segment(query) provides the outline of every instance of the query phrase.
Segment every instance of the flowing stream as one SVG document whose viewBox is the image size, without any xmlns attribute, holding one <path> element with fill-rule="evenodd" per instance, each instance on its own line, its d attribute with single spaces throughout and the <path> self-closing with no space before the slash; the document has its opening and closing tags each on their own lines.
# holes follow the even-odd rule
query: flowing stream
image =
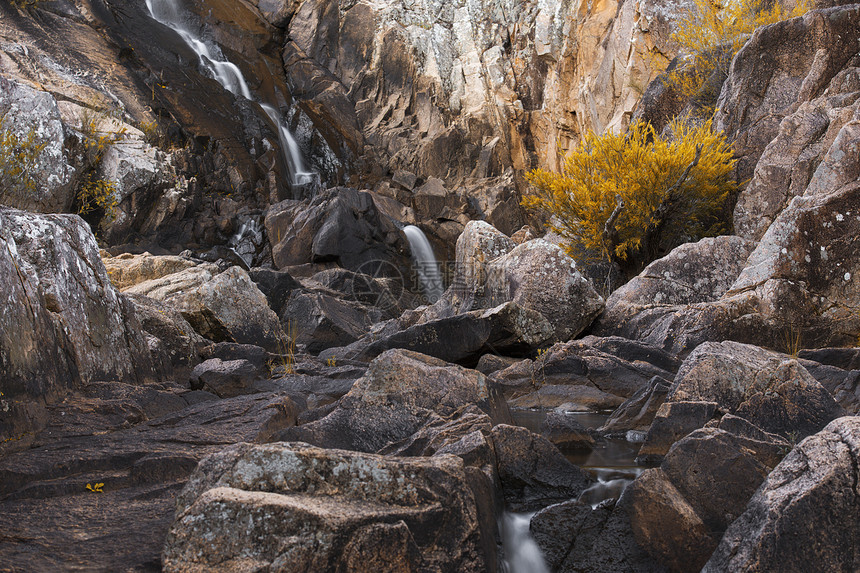
<svg viewBox="0 0 860 573">
<path fill-rule="evenodd" d="M 417 226 L 407 225 L 403 230 L 409 242 L 414 266 L 420 280 L 422 290 L 429 303 L 435 302 L 443 295 L 444 287 L 439 266 L 431 246 L 426 236 Z"/>
<path fill-rule="evenodd" d="M 503 536 L 506 556 L 504 560 L 503 567 L 506 573 L 550 573 L 540 550 L 530 533 L 529 525 L 533 514 L 527 514 L 505 513 L 502 519 Z"/>
<path fill-rule="evenodd" d="M 201 66 L 226 89 L 237 96 L 241 96 L 251 101 L 255 101 L 240 68 L 225 58 L 216 44 L 207 44 L 191 27 L 192 20 L 191 15 L 184 12 L 179 5 L 179 0 L 146 0 L 146 4 L 152 18 L 175 31 L 197 55 Z M 282 116 L 274 106 L 258 102 L 272 122 L 277 126 L 279 140 L 286 162 L 291 173 L 291 181 L 293 185 L 303 185 L 315 182 L 319 176 L 307 168 L 295 138 L 286 126 Z"/>
</svg>

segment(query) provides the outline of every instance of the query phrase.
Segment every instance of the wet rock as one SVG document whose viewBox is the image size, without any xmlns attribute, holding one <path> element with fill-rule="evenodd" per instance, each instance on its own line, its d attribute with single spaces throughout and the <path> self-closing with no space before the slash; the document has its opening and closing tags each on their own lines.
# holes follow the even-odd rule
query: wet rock
<svg viewBox="0 0 860 573">
<path fill-rule="evenodd" d="M 482 374 L 407 350 L 398 349 L 385 352 L 372 362 L 365 376 L 355 382 L 351 389 L 325 417 L 281 433 L 276 438 L 285 441 L 301 441 L 321 446 L 369 452 L 376 452 L 392 443 L 397 443 L 411 436 L 428 424 L 436 422 L 441 418 L 449 418 L 466 406 L 473 405 L 491 417 L 494 423 L 510 421 L 510 416 L 503 398 Z"/>
<path fill-rule="evenodd" d="M 372 321 L 367 309 L 358 303 L 352 303 L 322 294 L 296 291 L 284 305 L 280 319 L 289 338 L 294 338 L 296 343 L 306 346 L 308 352 L 316 354 L 328 348 L 342 346 L 352 343 L 367 332 Z M 286 340 L 285 345 L 291 343 Z"/>
<path fill-rule="evenodd" d="M 265 296 L 268 302 L 269 306 L 276 314 L 280 315 L 283 307 L 290 295 L 292 291 L 301 287 L 300 283 L 293 278 L 288 272 L 261 268 L 253 268 L 248 273 L 251 279 Z"/>
<path fill-rule="evenodd" d="M 703 569 L 708 572 L 757 568 L 784 571 L 801 571 L 809 569 L 836 571 L 854 571 L 860 564 L 853 542 L 860 533 L 860 526 L 857 487 L 860 452 L 860 422 L 857 417 L 843 417 L 832 422 L 820 432 L 800 443 L 768 476 L 748 504 L 746 510 L 728 529 L 719 545 Z M 812 544 L 815 548 L 814 553 L 807 550 Z"/>
<path fill-rule="evenodd" d="M 585 427 L 570 416 L 560 412 L 552 411 L 547 414 L 539 429 L 540 434 L 561 449 L 566 451 L 573 450 L 591 450 L 594 444 L 594 440 Z"/>
<path fill-rule="evenodd" d="M 591 478 L 581 470 L 569 462 L 554 445 L 545 438 L 524 428 L 501 424 L 494 427 L 490 434 L 496 452 L 499 476 L 506 502 L 513 511 L 528 511 L 576 497 L 592 482 Z"/>
<path fill-rule="evenodd" d="M 191 387 L 196 390 L 200 389 L 211 392 L 222 398 L 226 398 L 253 392 L 252 385 L 256 380 L 262 377 L 264 373 L 247 360 L 236 360 L 224 361 L 218 358 L 211 358 L 196 366 L 191 374 Z"/>
<path fill-rule="evenodd" d="M 380 261 L 400 261 L 399 251 L 406 252 L 404 240 L 394 223 L 379 214 L 370 194 L 347 188 L 337 188 L 318 195 L 309 203 L 292 200 L 285 201 L 272 206 L 267 210 L 265 222 L 268 237 L 273 241 L 273 259 L 277 268 L 314 262 L 336 261 L 343 268 L 375 274 Z M 362 267 L 365 263 L 371 266 Z"/>
<path fill-rule="evenodd" d="M 393 458 L 335 450 L 324 450 L 301 444 L 276 444 L 256 446 L 241 443 L 203 461 L 178 499 L 176 517 L 164 546 L 165 571 L 180 571 L 191 565 L 203 563 L 210 567 L 232 563 L 236 566 L 258 565 L 325 570 L 344 568 L 359 571 L 375 571 L 383 564 L 391 570 L 433 570 L 485 571 L 485 565 L 475 499 L 467 484 L 461 459 L 451 456 L 415 459 Z M 221 541 L 216 545 L 204 541 L 213 535 Z"/>
<path fill-rule="evenodd" d="M 599 411 L 612 410 L 623 404 L 624 398 L 604 392 L 599 389 L 589 385 L 573 385 L 549 384 L 540 386 L 537 382 L 534 386 L 536 390 L 526 394 L 510 400 L 509 402 L 512 407 L 524 409 L 550 409 L 559 408 L 569 411 Z"/>
<path fill-rule="evenodd" d="M 398 330 L 376 341 L 366 338 L 352 348 L 348 347 L 337 352 L 347 358 L 368 360 L 391 348 L 404 348 L 452 362 L 474 365 L 480 356 L 488 352 L 496 352 L 508 354 L 524 354 L 547 343 L 553 336 L 552 328 L 545 318 L 537 312 L 525 309 L 514 303 L 507 303 L 487 310 L 478 310 L 413 325 L 403 330 Z"/>
<path fill-rule="evenodd" d="M 563 341 L 574 337 L 591 324 L 595 317 L 603 310 L 604 302 L 587 280 L 576 269 L 576 263 L 557 246 L 538 238 L 518 246 L 508 253 L 492 261 L 487 267 L 487 290 L 491 297 L 499 301 L 510 300 L 525 308 L 542 313 L 554 328 L 556 339 Z"/>
<path fill-rule="evenodd" d="M 599 430 L 606 433 L 625 432 L 630 430 L 647 431 L 670 390 L 671 383 L 662 378 L 656 376 L 649 381 L 648 386 L 643 387 L 616 409 Z"/>
</svg>

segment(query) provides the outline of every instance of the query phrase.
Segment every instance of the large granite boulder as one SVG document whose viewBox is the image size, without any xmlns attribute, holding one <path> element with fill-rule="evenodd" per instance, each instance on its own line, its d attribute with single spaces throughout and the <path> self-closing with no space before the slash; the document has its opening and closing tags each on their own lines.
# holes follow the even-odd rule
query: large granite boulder
<svg viewBox="0 0 860 573">
<path fill-rule="evenodd" d="M 787 441 L 765 432 L 739 417 L 718 428 L 707 428 L 696 430 L 673 445 L 658 469 L 648 469 L 629 486 L 631 524 L 637 540 L 656 560 L 677 572 L 699 570 L 709 558 L 729 524 L 744 511 L 747 503 L 768 474 L 792 447 Z"/>
<path fill-rule="evenodd" d="M 735 57 L 716 106 L 715 128 L 725 133 L 734 143 L 734 150 L 739 159 L 737 168 L 740 180 L 748 179 L 766 146 L 777 136 L 782 119 L 796 111 L 801 104 L 822 94 L 830 81 L 856 54 L 856 50 L 842 42 L 835 42 L 833 38 L 853 36 L 860 21 L 860 9 L 854 4 L 809 12 L 803 16 L 758 29 Z"/>
<path fill-rule="evenodd" d="M 318 195 L 310 202 L 288 200 L 271 206 L 266 213 L 265 223 L 267 234 L 272 243 L 274 264 L 279 269 L 304 263 L 335 261 L 343 268 L 375 274 L 382 261 L 402 261 L 400 253 L 407 252 L 405 239 L 392 221 L 378 213 L 371 195 L 348 188 L 337 188 Z"/>
<path fill-rule="evenodd" d="M 813 434 L 844 412 L 824 387 L 796 360 L 781 354 L 734 342 L 702 344 L 686 359 L 679 370 L 671 390 L 658 411 L 640 452 L 640 457 L 661 456 L 677 440 L 696 428 L 704 426 L 717 412 L 734 414 L 744 418 L 766 431 L 794 440 Z"/>
<path fill-rule="evenodd" d="M 233 266 L 221 273 L 214 264 L 205 263 L 198 266 L 156 279 L 145 281 L 127 289 L 129 293 L 145 295 L 168 304 L 180 312 L 198 334 L 216 342 L 224 341 L 259 345 L 273 352 L 281 350 L 286 343 L 278 317 L 268 305 L 268 300 L 252 280 L 247 272 L 238 266 Z"/>
<path fill-rule="evenodd" d="M 464 299 L 471 297 L 483 298 L 487 277 L 487 265 L 495 259 L 513 250 L 516 245 L 510 238 L 485 221 L 470 221 L 465 227 L 463 233 L 458 237 L 455 248 L 456 272 L 453 284 L 457 294 Z"/>
<path fill-rule="evenodd" d="M 450 455 L 427 458 L 400 458 L 316 448 L 305 444 L 280 443 L 258 446 L 240 443 L 203 460 L 178 498 L 176 518 L 168 533 L 163 554 L 164 571 L 212 570 L 241 571 L 266 567 L 276 570 L 357 571 L 486 571 L 487 557 L 483 551 L 476 497 L 469 487 L 462 460 Z"/>
<path fill-rule="evenodd" d="M 750 501 L 742 515 L 732 523 L 703 570 L 709 573 L 732 570 L 807 571 L 811 570 L 854 571 L 860 567 L 860 557 L 856 544 L 860 531 L 860 499 L 857 488 L 860 459 L 860 417 L 843 417 L 830 423 L 820 432 L 799 443 L 767 477 Z"/>
<path fill-rule="evenodd" d="M 294 342 L 305 346 L 308 352 L 316 354 L 328 348 L 348 345 L 367 333 L 374 318 L 378 318 L 378 313 L 369 313 L 367 308 L 358 303 L 340 299 L 326 294 L 295 291 L 284 304 L 280 318 L 286 334 Z"/>
<path fill-rule="evenodd" d="M 576 263 L 558 246 L 541 239 L 536 239 L 517 246 L 509 252 L 491 261 L 486 267 L 487 278 L 485 287 L 490 298 L 499 301 L 513 301 L 523 307 L 543 314 L 554 328 L 556 339 L 562 341 L 571 339 L 588 327 L 604 308 L 604 301 L 588 281 L 576 269 Z"/>
<path fill-rule="evenodd" d="M 19 439 L 30 437 L 45 419 L 38 412 L 45 402 L 60 399 L 69 391 L 91 381 L 102 380 L 142 383 L 152 380 L 155 374 L 150 353 L 132 304 L 112 286 L 100 258 L 95 238 L 83 219 L 70 215 L 39 215 L 0 207 L 0 262 L 4 296 L 0 312 L 0 374 L 3 381 L 4 410 L 12 412 L 2 422 L 3 441 L 8 445 L 27 444 Z"/>
<path fill-rule="evenodd" d="M 305 442 L 323 447 L 331 447 L 368 452 L 377 452 L 391 443 L 396 443 L 407 438 L 429 423 L 461 415 L 464 408 L 474 405 L 491 417 L 494 425 L 511 420 L 503 397 L 482 374 L 407 350 L 396 349 L 387 351 L 374 360 L 364 376 L 355 382 L 351 389 L 324 418 L 287 430 L 276 437 L 281 440 Z"/>
</svg>

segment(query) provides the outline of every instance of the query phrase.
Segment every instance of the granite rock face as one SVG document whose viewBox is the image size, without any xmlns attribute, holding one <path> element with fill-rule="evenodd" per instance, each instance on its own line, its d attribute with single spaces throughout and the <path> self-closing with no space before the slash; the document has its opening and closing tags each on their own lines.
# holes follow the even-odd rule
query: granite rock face
<svg viewBox="0 0 860 573">
<path fill-rule="evenodd" d="M 140 383 L 153 380 L 154 372 L 150 352 L 131 303 L 112 286 L 99 256 L 96 241 L 89 228 L 79 217 L 66 215 L 39 215 L 0 207 L 0 261 L 3 266 L 4 300 L 0 312 L 0 341 L 4 404 L 12 402 L 11 426 L 3 428 L 4 437 L 12 438 L 31 433 L 34 428 L 25 420 L 39 418 L 35 410 L 85 383 L 100 380 Z"/>
<path fill-rule="evenodd" d="M 165 571 L 211 570 L 238 571 L 262 567 L 280 570 L 421 571 L 486 571 L 486 559 L 483 553 L 475 497 L 469 487 L 461 458 L 449 455 L 415 459 L 378 456 L 338 450 L 325 450 L 302 444 L 279 443 L 257 446 L 241 443 L 203 460 L 178 498 L 176 518 L 166 539 L 163 557 Z"/>
<path fill-rule="evenodd" d="M 731 524 L 719 545 L 703 570 L 709 572 L 763 568 L 778 571 L 801 571 L 811 569 L 852 572 L 860 565 L 860 557 L 855 543 L 860 527 L 858 500 L 858 460 L 860 456 L 860 420 L 857 416 L 840 418 L 832 422 L 820 432 L 803 441 L 769 474 L 740 517 Z"/>
</svg>

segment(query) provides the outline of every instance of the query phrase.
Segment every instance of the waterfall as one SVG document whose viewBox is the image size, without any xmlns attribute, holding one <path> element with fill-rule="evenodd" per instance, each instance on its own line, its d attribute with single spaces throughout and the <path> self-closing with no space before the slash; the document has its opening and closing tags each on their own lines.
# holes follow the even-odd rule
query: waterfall
<svg viewBox="0 0 860 573">
<path fill-rule="evenodd" d="M 503 567 L 507 573 L 549 573 L 540 549 L 530 534 L 529 526 L 532 514 L 525 514 L 505 513 L 502 519 L 502 526 L 504 538 L 504 547 L 505 557 Z"/>
<path fill-rule="evenodd" d="M 226 89 L 235 95 L 255 101 L 240 68 L 225 58 L 216 45 L 209 46 L 190 27 L 191 18 L 181 10 L 177 0 L 146 0 L 146 5 L 152 18 L 175 31 L 198 56 L 201 66 Z M 291 173 L 293 185 L 303 185 L 315 182 L 318 175 L 307 168 L 295 138 L 286 126 L 281 115 L 275 107 L 261 102 L 260 105 L 277 128 L 279 141 L 284 154 L 284 158 Z"/>
<path fill-rule="evenodd" d="M 407 225 L 403 230 L 409 242 L 414 266 L 420 280 L 422 290 L 430 303 L 436 302 L 443 294 L 444 288 L 440 270 L 431 246 L 424 233 L 417 226 Z"/>
<path fill-rule="evenodd" d="M 284 153 L 285 159 L 293 175 L 292 183 L 295 185 L 302 185 L 314 183 L 319 175 L 307 169 L 298 145 L 289 129 L 284 125 L 280 114 L 274 107 L 267 104 L 261 104 L 261 106 L 278 128 L 279 141 Z"/>
</svg>

